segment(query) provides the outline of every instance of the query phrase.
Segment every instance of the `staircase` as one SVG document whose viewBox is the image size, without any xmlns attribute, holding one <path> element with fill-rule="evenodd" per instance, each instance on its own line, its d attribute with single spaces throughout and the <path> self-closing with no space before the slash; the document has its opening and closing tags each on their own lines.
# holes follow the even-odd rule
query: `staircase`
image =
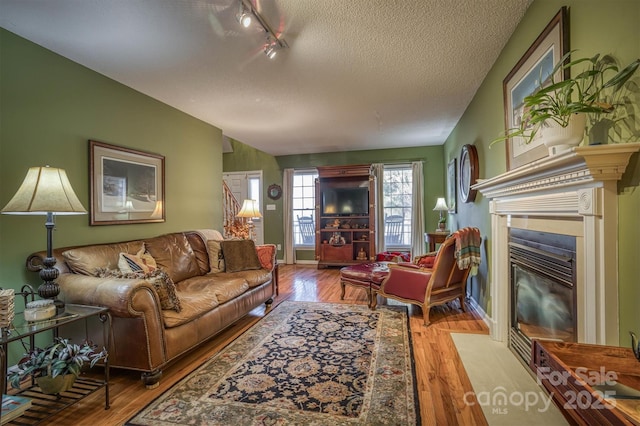
<svg viewBox="0 0 640 426">
<path fill-rule="evenodd" d="M 223 216 L 224 234 L 224 238 L 241 237 L 244 230 L 248 228 L 244 219 L 235 217 L 242 207 L 224 180 L 223 181 L 223 200 L 224 218 Z"/>
</svg>

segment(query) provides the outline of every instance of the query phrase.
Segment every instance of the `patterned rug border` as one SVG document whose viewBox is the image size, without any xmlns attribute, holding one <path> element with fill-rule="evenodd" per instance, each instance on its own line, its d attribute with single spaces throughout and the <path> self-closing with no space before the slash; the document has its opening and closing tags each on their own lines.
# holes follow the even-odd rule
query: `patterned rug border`
<svg viewBox="0 0 640 426">
<path fill-rule="evenodd" d="M 217 358 L 224 355 L 227 350 L 231 350 L 234 344 L 277 314 L 282 307 L 292 309 L 308 307 L 319 308 L 323 307 L 344 309 L 350 307 L 367 312 L 374 313 L 380 311 L 395 311 L 403 314 L 408 350 L 408 367 L 407 372 L 411 373 L 412 397 L 416 425 L 421 425 L 420 405 L 418 393 L 418 389 L 411 323 L 407 306 L 403 305 L 384 306 L 378 306 L 375 311 L 369 310 L 366 306 L 358 304 L 285 300 L 275 306 L 254 324 L 234 339 L 225 345 L 178 381 L 139 410 L 125 422 L 123 426 L 141 426 L 147 423 L 132 423 L 135 419 L 160 399 L 164 399 L 176 389 L 190 381 L 200 370 L 204 369 Z M 326 416 L 326 414 L 316 413 L 304 413 L 309 417 L 309 422 L 304 424 L 325 424 L 312 419 L 319 416 Z M 335 417 L 330 424 L 359 425 L 354 419 L 345 419 L 341 422 L 336 422 Z M 179 423 L 161 422 L 151 424 L 165 425 L 176 425 Z M 371 368 L 375 367 L 376 352 Z M 368 422 L 367 425 L 380 424 Z M 268 408 L 276 412 L 281 410 Z"/>
</svg>

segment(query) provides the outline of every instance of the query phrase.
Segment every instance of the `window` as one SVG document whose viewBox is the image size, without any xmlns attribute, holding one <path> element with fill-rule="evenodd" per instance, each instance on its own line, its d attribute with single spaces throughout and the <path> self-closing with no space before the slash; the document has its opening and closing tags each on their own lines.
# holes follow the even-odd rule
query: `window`
<svg viewBox="0 0 640 426">
<path fill-rule="evenodd" d="M 385 230 L 385 243 L 388 248 L 411 248 L 411 242 L 412 195 L 412 172 L 411 165 L 384 165 L 383 190 L 383 201 L 385 222 L 384 226 Z"/>
<path fill-rule="evenodd" d="M 258 207 L 260 210 L 262 205 L 260 196 L 261 178 L 259 177 L 254 177 L 248 176 L 248 198 L 255 200 Z"/>
<path fill-rule="evenodd" d="M 297 247 L 311 247 L 315 246 L 315 181 L 318 176 L 317 170 L 309 171 L 295 171 L 293 178 L 293 193 L 292 202 L 294 233 L 294 245 Z"/>
</svg>

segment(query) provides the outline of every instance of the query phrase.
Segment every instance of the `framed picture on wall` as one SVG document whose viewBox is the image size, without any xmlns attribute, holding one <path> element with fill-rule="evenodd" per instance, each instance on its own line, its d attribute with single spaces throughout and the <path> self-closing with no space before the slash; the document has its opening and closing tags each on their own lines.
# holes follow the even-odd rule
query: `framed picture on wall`
<svg viewBox="0 0 640 426">
<path fill-rule="evenodd" d="M 549 82 L 551 71 L 569 49 L 568 34 L 568 19 L 566 7 L 562 7 L 503 81 L 503 87 L 505 118 L 505 131 L 519 127 L 523 113 L 523 99 L 534 92 Z M 537 135 L 528 145 L 523 137 L 513 137 L 506 140 L 507 169 L 510 170 L 547 156 L 549 152 Z M 561 70 L 554 78 L 555 81 L 562 81 L 566 76 L 569 70 L 565 70 L 563 75 Z"/>
<path fill-rule="evenodd" d="M 90 140 L 90 195 L 91 203 L 90 225 L 104 225 L 161 222 L 165 222 L 164 171 L 164 156 L 135 150 Z"/>
<path fill-rule="evenodd" d="M 456 192 L 457 184 L 456 180 L 457 176 L 457 159 L 455 158 L 448 163 L 447 174 L 447 204 L 449 208 L 449 213 L 457 213 L 457 196 Z"/>
</svg>

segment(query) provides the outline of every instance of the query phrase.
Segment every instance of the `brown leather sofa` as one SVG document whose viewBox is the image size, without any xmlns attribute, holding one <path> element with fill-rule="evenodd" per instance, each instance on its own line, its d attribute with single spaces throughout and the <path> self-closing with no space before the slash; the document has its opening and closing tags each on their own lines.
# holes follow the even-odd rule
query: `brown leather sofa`
<svg viewBox="0 0 640 426">
<path fill-rule="evenodd" d="M 161 374 L 161 369 L 174 360 L 214 336 L 264 302 L 270 308 L 275 292 L 274 272 L 276 250 L 274 245 L 255 246 L 260 264 L 255 269 L 232 272 L 211 272 L 210 255 L 215 256 L 211 263 L 217 262 L 217 253 L 212 253 L 211 244 L 220 234 L 212 229 L 179 233 L 173 233 L 143 240 L 55 249 L 53 254 L 57 260 L 55 267 L 61 272 L 57 280 L 61 290 L 59 298 L 67 303 L 109 307 L 112 321 L 109 361 L 111 367 L 142 371 L 142 380 L 149 387 L 157 387 Z M 173 281 L 181 310 L 162 309 L 159 293 L 149 280 L 138 278 L 99 277 L 95 270 L 115 270 L 121 253 L 138 254 L 143 247 Z M 39 271 L 46 252 L 31 254 L 26 263 L 30 271 Z M 102 339 L 92 335 L 96 342 Z"/>
</svg>

